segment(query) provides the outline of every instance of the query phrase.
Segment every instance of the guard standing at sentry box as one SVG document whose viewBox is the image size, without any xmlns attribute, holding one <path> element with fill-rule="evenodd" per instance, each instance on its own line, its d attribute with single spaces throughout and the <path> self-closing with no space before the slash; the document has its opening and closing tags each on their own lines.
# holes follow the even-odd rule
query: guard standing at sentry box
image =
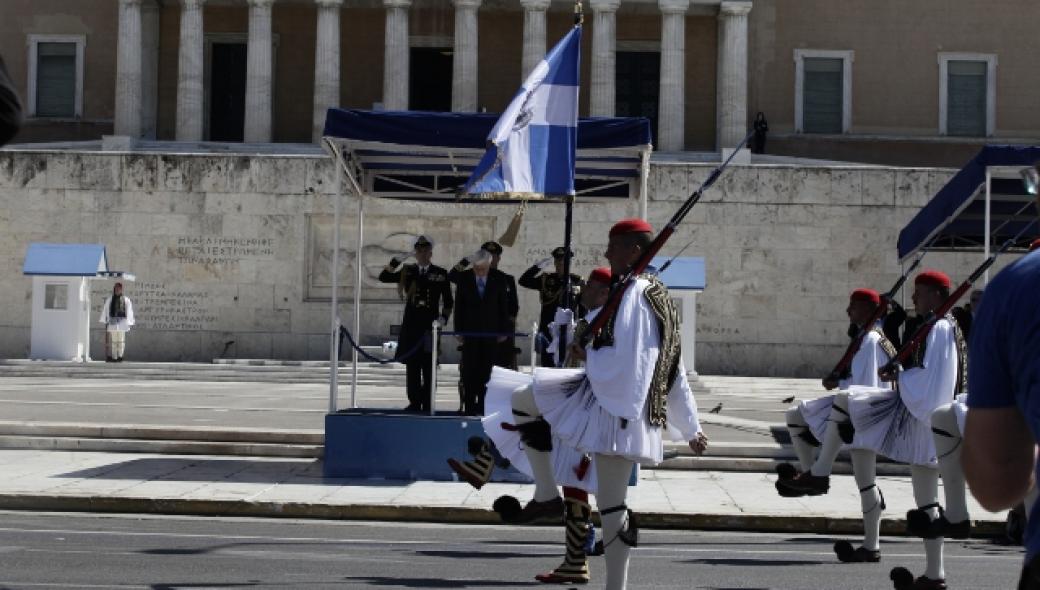
<svg viewBox="0 0 1040 590">
<path fill-rule="evenodd" d="M 113 287 L 113 294 L 106 299 L 102 308 L 99 322 L 106 326 L 105 338 L 106 356 L 106 362 L 122 362 L 125 351 L 125 342 L 126 334 L 135 323 L 132 304 L 129 298 L 124 295 L 122 283 L 116 282 Z"/>
<path fill-rule="evenodd" d="M 432 324 L 436 319 L 443 327 L 451 315 L 454 304 L 447 270 L 431 263 L 434 242 L 426 236 L 420 234 L 413 243 L 413 252 L 401 257 L 394 256 L 377 278 L 383 283 L 397 283 L 399 297 L 406 303 L 395 358 L 406 365 L 408 405 L 406 411 L 429 411 L 431 406 L 432 352 Z M 416 263 L 403 264 L 404 260 L 413 255 Z"/>
</svg>

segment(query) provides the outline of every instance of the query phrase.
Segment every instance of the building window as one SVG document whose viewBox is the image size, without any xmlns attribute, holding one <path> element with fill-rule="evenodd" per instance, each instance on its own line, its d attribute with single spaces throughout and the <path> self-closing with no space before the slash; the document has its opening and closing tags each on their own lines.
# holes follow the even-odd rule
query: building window
<svg viewBox="0 0 1040 590">
<path fill-rule="evenodd" d="M 848 132 L 851 126 L 851 103 L 853 51 L 799 50 L 794 51 L 796 66 L 795 95 L 795 130 L 799 133 L 839 134 Z"/>
<path fill-rule="evenodd" d="M 941 135 L 985 137 L 994 135 L 995 128 L 996 74 L 997 57 L 991 54 L 939 53 L 940 77 L 940 112 L 939 129 Z"/>
<path fill-rule="evenodd" d="M 84 36 L 38 35 L 30 35 L 28 41 L 29 46 L 28 83 L 28 104 L 29 116 L 44 118 L 78 118 L 82 116 Z"/>
<path fill-rule="evenodd" d="M 68 307 L 68 284 L 45 284 L 44 309 L 53 310 L 66 310 Z"/>
<path fill-rule="evenodd" d="M 658 120 L 660 77 L 660 51 L 624 51 L 619 49 L 616 53 L 615 96 L 615 115 L 619 117 L 645 117 L 650 120 L 652 136 L 655 143 L 658 136 Z"/>
</svg>

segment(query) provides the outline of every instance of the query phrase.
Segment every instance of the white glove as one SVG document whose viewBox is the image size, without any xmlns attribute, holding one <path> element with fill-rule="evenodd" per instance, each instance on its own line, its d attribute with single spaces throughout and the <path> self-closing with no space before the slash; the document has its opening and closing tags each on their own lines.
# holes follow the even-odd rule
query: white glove
<svg viewBox="0 0 1040 590">
<path fill-rule="evenodd" d="M 395 268 L 410 258 L 414 255 L 414 251 L 410 251 L 403 253 L 397 254 L 392 257 L 390 263 L 390 268 Z"/>
<path fill-rule="evenodd" d="M 574 323 L 574 314 L 573 310 L 562 308 L 557 308 L 553 322 L 556 326 L 573 325 Z"/>
<path fill-rule="evenodd" d="M 548 257 L 541 260 L 536 263 L 536 266 L 540 269 L 544 271 L 549 269 L 553 267 L 554 260 L 552 257 Z"/>
</svg>

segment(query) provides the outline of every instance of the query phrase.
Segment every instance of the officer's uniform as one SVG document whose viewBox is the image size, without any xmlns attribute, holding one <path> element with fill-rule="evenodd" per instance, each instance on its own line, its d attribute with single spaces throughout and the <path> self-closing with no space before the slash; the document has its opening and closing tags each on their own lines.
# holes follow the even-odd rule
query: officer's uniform
<svg viewBox="0 0 1040 590">
<path fill-rule="evenodd" d="M 546 352 L 546 348 L 551 340 L 550 325 L 554 320 L 556 311 L 561 305 L 561 298 L 564 288 L 564 277 L 552 271 L 545 272 L 536 264 L 523 273 L 518 281 L 520 286 L 538 291 L 541 307 L 539 323 L 539 332 L 545 337 L 538 339 L 537 347 L 540 354 L 541 366 L 548 367 L 556 366 L 553 354 Z M 571 273 L 571 288 L 576 288 L 571 298 L 571 308 L 578 315 L 580 296 L 580 287 L 584 284 L 580 276 Z M 552 253 L 554 259 L 564 258 L 565 251 L 563 247 L 557 247 Z"/>
<path fill-rule="evenodd" d="M 422 270 L 416 262 L 403 265 L 394 257 L 378 276 L 381 283 L 397 283 L 399 292 L 406 304 L 398 341 L 396 358 L 405 364 L 407 369 L 407 392 L 410 410 L 428 411 L 431 390 L 432 336 L 432 322 L 439 317 L 443 324 L 451 314 L 454 304 L 447 272 L 444 268 L 431 264 Z M 423 235 L 416 240 L 415 246 L 429 245 L 433 243 Z"/>
</svg>

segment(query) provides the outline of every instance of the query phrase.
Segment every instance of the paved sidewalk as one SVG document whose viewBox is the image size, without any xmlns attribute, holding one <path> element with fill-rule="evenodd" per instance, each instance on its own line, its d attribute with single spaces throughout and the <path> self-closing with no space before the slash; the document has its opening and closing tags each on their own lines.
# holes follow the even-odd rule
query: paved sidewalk
<svg viewBox="0 0 1040 590">
<path fill-rule="evenodd" d="M 248 458 L 22 450 L 0 450 L 0 509 L 222 515 L 491 523 L 499 521 L 491 509 L 493 500 L 504 493 L 528 500 L 533 486 L 491 483 L 478 492 L 465 483 L 337 479 L 323 479 L 319 460 L 304 459 Z M 775 493 L 772 475 L 757 473 L 643 470 L 639 485 L 632 490 L 629 503 L 646 527 L 803 532 L 855 533 L 861 530 L 859 500 L 854 482 L 850 476 L 833 476 L 831 493 L 820 498 L 782 499 Z M 889 507 L 882 527 L 886 534 L 902 534 L 904 512 L 914 506 L 909 478 L 881 477 L 879 483 Z M 995 533 L 1002 529 L 1004 515 L 987 513 L 971 500 L 971 509 L 980 533 Z"/>
</svg>

